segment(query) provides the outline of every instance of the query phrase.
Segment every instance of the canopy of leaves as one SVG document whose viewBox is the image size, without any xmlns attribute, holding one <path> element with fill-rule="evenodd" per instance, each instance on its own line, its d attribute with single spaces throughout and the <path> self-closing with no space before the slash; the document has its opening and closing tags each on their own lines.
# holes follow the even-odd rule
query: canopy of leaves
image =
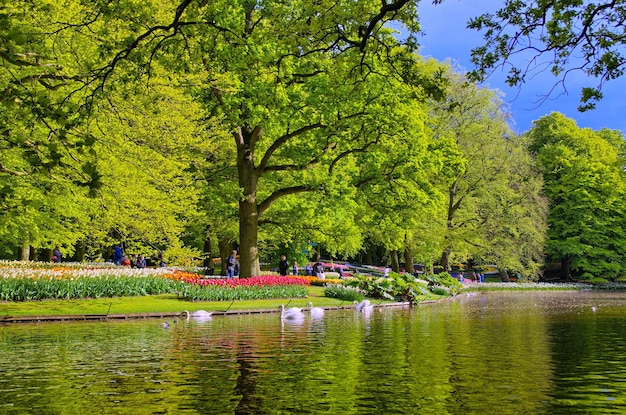
<svg viewBox="0 0 626 415">
<path fill-rule="evenodd" d="M 612 277 L 623 275 L 626 263 L 626 234 L 624 226 L 625 202 L 624 161 L 622 156 L 624 148 L 623 137 L 620 132 L 604 130 L 598 132 L 577 127 L 574 121 L 557 112 L 536 121 L 528 133 L 531 148 L 537 155 L 545 181 L 545 192 L 550 201 L 549 225 L 547 245 L 547 253 L 553 260 L 566 262 L 570 260 L 572 272 L 577 275 L 601 277 Z"/>
<path fill-rule="evenodd" d="M 469 83 L 461 75 L 450 73 L 451 83 L 446 101 L 433 105 L 432 127 L 437 141 L 447 144 L 441 147 L 448 156 L 444 160 L 446 174 L 440 177 L 439 185 L 446 197 L 444 218 L 432 222 L 434 226 L 428 236 L 436 239 L 439 232 L 443 237 L 440 246 L 443 266 L 472 259 L 485 263 L 497 263 L 502 267 L 515 269 L 525 273 L 533 274 L 538 271 L 543 241 L 545 214 L 545 204 L 540 196 L 541 184 L 533 170 L 533 163 L 520 137 L 512 134 L 505 105 L 495 92 Z M 443 230 L 440 226 L 441 221 L 446 224 Z"/>
<path fill-rule="evenodd" d="M 604 83 L 622 76 L 626 62 L 623 51 L 626 40 L 624 29 L 624 18 L 626 11 L 623 2 L 607 1 L 585 2 L 577 0 L 533 1 L 506 0 L 505 4 L 494 14 L 488 13 L 472 19 L 467 26 L 483 32 L 485 44 L 472 50 L 472 60 L 477 68 L 473 73 L 474 79 L 482 79 L 498 67 L 510 66 L 507 80 L 510 85 L 519 85 L 535 72 L 549 68 L 553 75 L 560 77 L 560 84 L 565 92 L 566 77 L 573 71 L 582 71 L 598 84 L 582 88 L 580 111 L 595 109 L 595 103 L 602 98 L 601 90 Z M 552 91 L 545 94 L 547 98 Z"/>
</svg>

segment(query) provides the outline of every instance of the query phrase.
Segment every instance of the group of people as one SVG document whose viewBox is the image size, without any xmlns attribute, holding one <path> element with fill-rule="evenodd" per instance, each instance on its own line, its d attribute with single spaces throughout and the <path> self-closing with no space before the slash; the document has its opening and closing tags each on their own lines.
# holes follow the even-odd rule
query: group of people
<svg viewBox="0 0 626 415">
<path fill-rule="evenodd" d="M 129 266 L 133 268 L 147 268 L 147 263 L 146 258 L 142 255 L 137 254 L 133 255 L 132 259 L 125 255 L 120 244 L 119 244 L 114 247 L 112 258 L 113 262 L 117 265 L 125 266 Z M 54 262 L 58 263 L 62 262 L 63 257 L 60 249 L 58 245 L 53 248 L 51 260 Z"/>
<path fill-rule="evenodd" d="M 282 276 L 288 276 L 290 269 L 293 276 L 299 276 L 299 269 L 298 264 L 295 260 L 291 266 L 290 265 L 285 255 L 281 255 L 278 265 L 278 273 Z M 233 249 L 227 260 L 226 268 L 227 272 L 227 278 L 233 278 L 239 275 L 239 263 L 237 259 L 237 251 Z M 316 262 L 312 266 L 309 262 L 305 267 L 305 276 L 315 276 L 321 279 L 325 278 L 324 271 L 324 267 L 320 262 Z M 339 277 L 343 279 L 343 269 L 338 268 Z M 334 269 L 330 270 L 334 272 Z"/>
<path fill-rule="evenodd" d="M 317 278 L 324 279 L 325 277 L 325 269 L 323 265 L 319 262 L 315 262 L 314 264 L 308 263 L 305 267 L 305 276 L 316 276 Z M 289 268 L 289 264 L 287 260 L 285 255 L 281 255 L 278 268 L 280 276 L 287 276 Z M 295 260 L 292 267 L 292 275 L 299 276 L 299 270 L 298 265 Z M 338 268 L 339 277 L 343 279 L 343 271 L 341 267 Z M 331 271 L 334 271 L 334 268 L 331 268 Z"/>
<path fill-rule="evenodd" d="M 144 256 L 136 254 L 131 258 L 124 254 L 121 245 L 117 244 L 114 248 L 112 258 L 113 262 L 117 265 L 126 266 L 133 268 L 146 268 L 147 262 Z"/>
</svg>

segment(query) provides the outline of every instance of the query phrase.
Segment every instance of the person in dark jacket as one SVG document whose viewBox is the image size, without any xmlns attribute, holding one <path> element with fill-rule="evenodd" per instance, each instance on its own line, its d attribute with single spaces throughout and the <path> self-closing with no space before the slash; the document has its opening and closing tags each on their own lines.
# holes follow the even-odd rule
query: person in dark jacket
<svg viewBox="0 0 626 415">
<path fill-rule="evenodd" d="M 288 272 L 289 264 L 287 260 L 286 259 L 285 255 L 281 255 L 281 258 L 279 262 L 279 274 L 282 276 L 286 276 Z"/>
<path fill-rule="evenodd" d="M 116 265 L 120 265 L 121 261 L 123 258 L 123 252 L 120 244 L 118 244 L 114 246 L 113 261 Z"/>
<path fill-rule="evenodd" d="M 56 246 L 53 251 L 52 260 L 54 262 L 60 263 L 62 260 L 62 254 L 60 250 L 59 246 Z"/>
</svg>

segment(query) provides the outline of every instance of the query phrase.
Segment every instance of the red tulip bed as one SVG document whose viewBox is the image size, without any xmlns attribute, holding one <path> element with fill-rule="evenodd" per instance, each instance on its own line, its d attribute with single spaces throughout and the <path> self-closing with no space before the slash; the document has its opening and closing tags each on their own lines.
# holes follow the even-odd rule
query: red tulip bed
<svg viewBox="0 0 626 415">
<path fill-rule="evenodd" d="M 195 274 L 183 272 L 177 272 L 169 277 L 185 283 L 180 285 L 178 293 L 183 299 L 191 301 L 217 301 L 283 298 L 305 298 L 308 294 L 309 281 L 296 277 L 271 275 L 267 276 L 259 276 L 248 278 L 220 279 L 204 279 Z"/>
</svg>

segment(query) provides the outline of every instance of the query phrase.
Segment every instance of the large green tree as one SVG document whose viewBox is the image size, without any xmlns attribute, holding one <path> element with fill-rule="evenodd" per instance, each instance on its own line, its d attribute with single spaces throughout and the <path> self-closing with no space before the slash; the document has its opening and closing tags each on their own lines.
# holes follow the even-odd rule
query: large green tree
<svg viewBox="0 0 626 415">
<path fill-rule="evenodd" d="M 624 147 L 623 134 L 613 130 L 594 131 L 586 128 L 579 128 L 574 121 L 558 113 L 553 113 L 534 122 L 533 126 L 527 134 L 530 140 L 530 148 L 537 156 L 545 180 L 545 192 L 550 201 L 549 224 L 546 250 L 550 260 L 560 262 L 564 277 L 576 276 L 585 278 L 598 277 L 610 278 L 623 275 L 626 264 L 626 231 L 624 219 L 625 215 Z"/>
<path fill-rule="evenodd" d="M 99 26 L 85 19 L 84 27 L 93 30 L 118 30 L 119 44 L 102 44 L 101 53 L 109 53 L 110 63 L 96 72 L 99 87 L 105 87 L 130 68 L 149 72 L 153 60 L 169 60 L 170 70 L 190 74 L 189 91 L 195 91 L 210 117 L 217 117 L 231 130 L 231 142 L 226 145 L 235 147 L 238 184 L 241 191 L 238 202 L 241 275 L 247 276 L 259 273 L 258 232 L 259 222 L 275 202 L 287 196 L 321 189 L 331 165 L 351 151 L 361 151 L 377 135 L 399 127 L 385 123 L 385 114 L 394 109 L 385 105 L 387 78 L 397 79 L 411 75 L 416 86 L 420 83 L 428 86 L 428 80 L 410 73 L 412 66 L 410 54 L 398 48 L 398 41 L 384 26 L 391 18 L 405 22 L 410 29 L 417 29 L 415 8 L 409 5 L 400 8 L 374 1 L 355 2 L 303 1 L 290 3 L 246 1 L 228 2 L 156 2 L 130 8 L 115 4 L 85 6 L 98 19 L 109 19 L 112 23 Z M 147 10 L 160 9 L 158 14 L 147 16 Z M 402 66 L 407 60 L 411 67 Z"/>
<path fill-rule="evenodd" d="M 194 81 L 191 77 L 179 78 L 161 65 L 172 63 L 152 61 L 150 71 L 142 70 L 134 60 L 125 61 L 125 72 L 107 74 L 109 82 L 103 90 L 103 69 L 110 60 L 112 51 L 129 41 L 123 35 L 132 32 L 122 21 L 128 16 L 140 21 L 146 17 L 129 5 L 111 4 L 95 11 L 75 1 L 41 1 L 33 8 L 30 2 L 19 1 L 3 4 L 0 13 L 3 46 L 0 82 L 4 90 L 0 115 L 3 133 L 0 139 L 2 154 L 0 176 L 3 180 L 0 192 L 2 249 L 8 257 L 15 246 L 23 247 L 22 258 L 27 259 L 28 246 L 47 249 L 59 243 L 69 257 L 78 241 L 79 251 L 96 248 L 95 258 L 115 242 L 122 242 L 133 252 L 165 251 L 171 260 L 186 253 L 180 242 L 185 223 L 194 216 L 197 199 L 192 171 L 200 164 L 206 163 L 206 154 L 215 149 L 205 135 L 208 130 L 217 130 L 210 120 L 202 119 L 202 112 L 191 89 L 180 88 Z"/>
<path fill-rule="evenodd" d="M 49 20 L 56 20 L 58 10 L 54 4 L 43 1 L 38 3 L 1 1 L 0 6 L 0 87 L 2 91 L 0 102 L 0 230 L 4 254 L 8 256 L 12 246 L 22 246 L 21 259 L 28 259 L 29 245 L 51 249 L 56 244 L 71 246 L 88 218 L 80 207 L 85 204 L 88 192 L 97 190 L 101 184 L 99 175 L 95 168 L 91 148 L 94 142 L 93 137 L 86 132 L 84 112 L 79 95 L 80 88 L 84 85 L 74 51 L 63 47 L 62 42 L 56 43 L 60 38 L 50 37 Z"/>
<path fill-rule="evenodd" d="M 497 92 L 468 83 L 463 75 L 450 73 L 449 77 L 453 79 L 446 101 L 433 105 L 432 126 L 436 139 L 442 142 L 446 157 L 441 157 L 447 168 L 439 181 L 446 195 L 445 226 L 442 230 L 436 220 L 430 236 L 441 240 L 441 265 L 447 270 L 455 259 L 460 262 L 470 259 L 496 262 L 503 267 L 508 267 L 532 274 L 536 272 L 541 259 L 545 218 L 545 210 L 540 193 L 541 188 L 539 178 L 533 170 L 533 163 L 527 152 L 522 139 L 511 131 L 507 109 Z"/>
<path fill-rule="evenodd" d="M 433 151 L 440 143 L 435 143 L 429 126 L 429 103 L 411 98 L 410 94 L 403 95 L 399 94 L 407 86 L 397 85 L 392 92 L 399 102 L 395 106 L 396 110 L 388 115 L 385 119 L 402 128 L 392 135 L 381 135 L 368 152 L 355 154 L 355 159 L 359 169 L 354 172 L 352 181 L 357 191 L 358 201 L 361 207 L 359 214 L 359 222 L 367 239 L 367 243 L 382 247 L 389 255 L 388 262 L 395 271 L 399 270 L 399 252 L 405 252 L 405 263 L 412 269 L 413 247 L 420 238 L 419 226 L 424 217 L 437 216 L 443 207 L 443 194 L 433 183 L 435 178 L 443 174 L 442 152 Z M 432 60 L 424 62 L 415 59 L 416 72 L 435 74 L 443 70 L 440 64 Z M 442 91 L 447 87 L 447 80 L 440 83 Z M 444 98 L 441 94 L 438 99 Z"/>
</svg>

